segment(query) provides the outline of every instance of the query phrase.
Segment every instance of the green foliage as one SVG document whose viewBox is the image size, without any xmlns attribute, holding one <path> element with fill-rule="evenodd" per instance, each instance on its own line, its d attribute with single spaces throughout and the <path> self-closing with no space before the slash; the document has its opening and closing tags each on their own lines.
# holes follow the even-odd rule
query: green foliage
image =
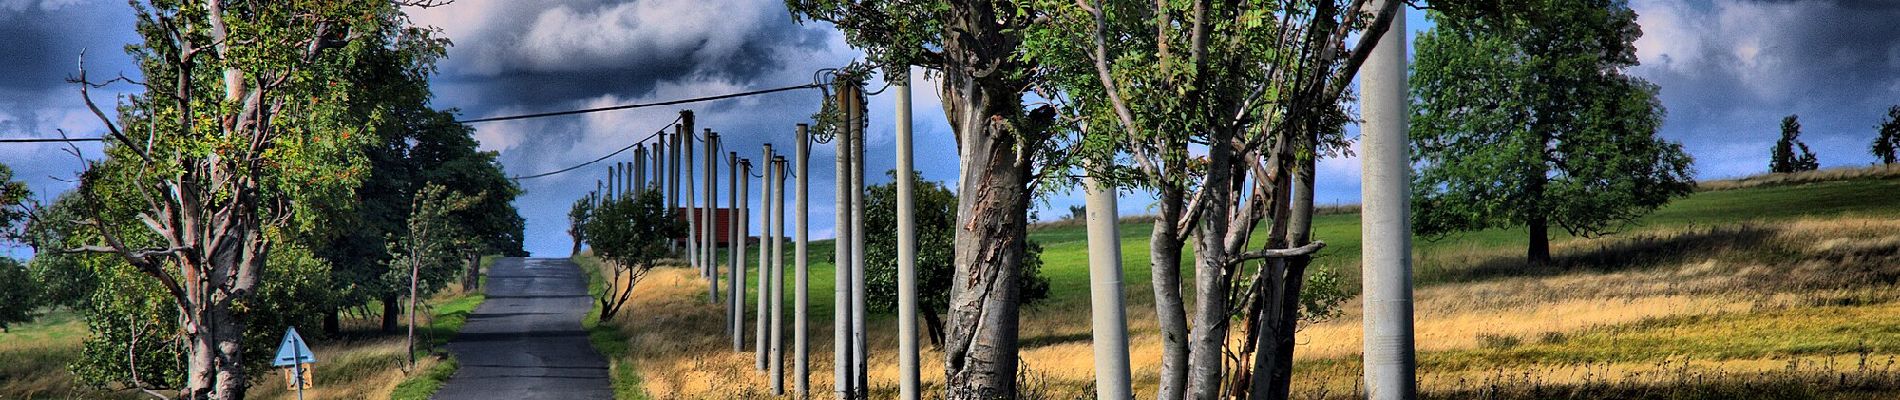
<svg viewBox="0 0 1900 400">
<path fill-rule="evenodd" d="M 412 214 L 406 218 L 406 227 L 401 236 L 391 238 L 388 242 L 391 263 L 382 278 L 387 286 L 406 289 L 412 284 L 417 287 L 417 296 L 427 296 L 445 286 L 461 271 L 459 267 L 463 261 L 458 250 L 475 245 L 481 238 L 472 237 L 454 215 L 482 202 L 483 198 L 463 195 L 440 185 L 428 184 L 417 192 L 410 207 Z"/>
<path fill-rule="evenodd" d="M 9 331 L 11 323 L 22 322 L 30 322 L 38 316 L 38 310 L 43 303 L 39 288 L 24 265 L 10 258 L 0 256 L 0 332 Z"/>
<path fill-rule="evenodd" d="M 481 201 L 453 213 L 462 229 L 477 240 L 460 250 L 466 252 L 487 252 L 521 255 L 523 222 L 511 203 L 520 191 L 512 181 L 506 179 L 494 152 L 480 152 L 469 126 L 455 123 L 453 112 L 434 109 L 427 104 L 431 94 L 427 79 L 445 43 L 415 40 L 410 44 L 371 49 L 355 60 L 348 79 L 363 88 L 364 92 L 349 99 L 349 113 L 364 121 L 366 132 L 376 142 L 364 152 L 368 163 L 354 209 L 337 217 L 341 225 L 353 227 L 325 240 L 320 254 L 340 267 L 335 271 L 344 293 L 337 307 L 359 304 L 375 299 L 391 299 L 403 291 L 407 277 L 392 282 L 383 275 L 394 267 L 385 241 L 404 236 L 417 192 L 433 182 L 461 195 L 481 197 Z"/>
<path fill-rule="evenodd" d="M 1622 72 L 1637 63 L 1632 43 L 1641 35 L 1634 13 L 1622 1 L 1602 0 L 1582 1 L 1540 0 L 1518 5 L 1524 10 L 1507 14 L 1427 14 L 1438 24 L 1418 36 L 1411 86 L 1415 106 L 1411 136 L 1417 170 L 1413 183 L 1414 225 L 1421 234 L 1434 235 L 1490 228 L 1555 223 L 1574 235 L 1587 236 L 1609 233 L 1693 189 L 1691 160 L 1678 144 L 1655 137 L 1664 115 L 1654 85 Z"/>
<path fill-rule="evenodd" d="M 567 231 L 574 241 L 573 254 L 578 255 L 582 245 L 587 239 L 584 223 L 589 219 L 596 201 L 591 195 L 576 200 L 571 206 L 568 215 L 569 227 Z"/>
<path fill-rule="evenodd" d="M 94 269 L 84 263 L 85 257 L 58 255 L 59 251 L 81 242 L 68 240 L 67 235 L 85 235 L 78 223 L 81 217 L 78 208 L 80 199 L 76 193 L 69 192 L 62 195 L 51 204 L 37 209 L 31 223 L 24 228 L 26 243 L 40 251 L 40 255 L 29 260 L 28 265 L 33 280 L 41 291 L 45 305 L 70 307 L 84 309 L 99 279 Z"/>
<path fill-rule="evenodd" d="M 913 209 L 917 236 L 915 266 L 919 306 L 928 322 L 933 343 L 941 343 L 943 332 L 939 315 L 947 310 L 952 283 L 957 198 L 953 192 L 940 183 L 924 180 L 914 171 L 911 178 L 914 183 Z M 866 235 L 866 260 L 867 304 L 876 310 L 894 311 L 897 305 L 896 254 L 896 235 Z M 895 232 L 897 227 L 896 210 L 896 187 L 894 182 L 867 187 L 865 195 L 865 227 L 868 232 Z M 1039 272 L 1042 265 L 1042 247 L 1034 241 L 1026 241 L 1022 278 L 1018 283 L 1022 304 L 1030 305 L 1049 297 L 1050 281 Z M 894 179 L 895 171 L 887 171 Z"/>
<path fill-rule="evenodd" d="M 1870 148 L 1871 152 L 1884 164 L 1892 164 L 1900 160 L 1895 154 L 1900 152 L 1900 104 L 1889 107 L 1886 120 L 1876 126 L 1877 135 Z"/>
<path fill-rule="evenodd" d="M 632 289 L 643 275 L 654 267 L 659 259 L 668 255 L 667 245 L 675 238 L 686 236 L 686 224 L 675 208 L 665 206 L 660 191 L 648 190 L 633 196 L 602 199 L 583 224 L 594 255 L 610 266 L 613 272 L 599 300 L 602 306 L 601 319 L 612 319 L 630 297 Z"/>
<path fill-rule="evenodd" d="M 1818 163 L 1815 154 L 1811 152 L 1808 146 L 1799 139 L 1801 127 L 1797 115 L 1790 115 L 1781 120 L 1781 135 L 1772 150 L 1770 170 L 1775 173 L 1784 173 L 1818 170 Z"/>
<path fill-rule="evenodd" d="M 47 242 L 54 250 L 83 249 L 111 254 L 63 255 L 42 252 L 41 257 L 73 257 L 45 265 L 77 265 L 90 270 L 93 285 L 81 307 L 92 336 L 74 370 L 79 379 L 94 385 L 176 388 L 184 384 L 187 352 L 218 360 L 243 360 L 239 371 L 218 363 L 192 366 L 210 377 L 180 397 L 235 398 L 246 383 L 223 380 L 260 369 L 286 326 L 312 326 L 335 299 L 330 264 L 308 250 L 359 227 L 348 222 L 368 167 L 365 152 L 376 143 L 376 127 L 399 116 L 360 111 L 361 100 L 385 97 L 386 81 L 359 79 L 366 61 L 392 50 L 411 73 L 422 73 L 448 46 L 430 30 L 411 26 L 395 2 L 357 1 L 224 2 L 133 1 L 141 41 L 126 48 L 140 69 L 142 91 L 118 102 L 115 118 L 100 117 L 109 132 L 105 160 L 89 164 L 73 206 L 89 223 L 64 229 Z M 78 73 L 82 92 L 97 83 Z M 225 339 L 236 345 L 208 345 Z"/>
<path fill-rule="evenodd" d="M 13 180 L 13 171 L 4 164 L 0 164 L 0 242 L 19 239 L 19 231 L 28 216 L 25 204 L 31 193 L 27 186 L 22 182 Z"/>
</svg>

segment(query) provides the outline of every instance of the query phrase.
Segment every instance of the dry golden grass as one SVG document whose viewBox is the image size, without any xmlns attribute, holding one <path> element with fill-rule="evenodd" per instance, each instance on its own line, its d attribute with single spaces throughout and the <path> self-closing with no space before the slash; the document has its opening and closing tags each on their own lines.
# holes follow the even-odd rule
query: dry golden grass
<svg viewBox="0 0 1900 400">
<path fill-rule="evenodd" d="M 338 343 L 316 346 L 312 350 L 325 356 L 313 371 L 314 388 L 305 390 L 305 399 L 388 399 L 398 384 L 408 377 L 401 368 L 406 361 L 404 339 L 397 337 Z M 254 385 L 247 397 L 258 399 L 296 399 L 295 392 L 287 390 L 281 371 L 273 370 L 262 376 L 255 377 Z M 434 357 L 422 357 L 418 361 L 417 371 L 426 371 L 442 361 Z"/>
<path fill-rule="evenodd" d="M 1697 184 L 1697 190 L 1730 190 L 1763 186 L 1873 178 L 1889 178 L 1900 177 L 1900 164 L 1887 164 L 1856 167 L 1852 166 L 1838 167 L 1791 173 L 1768 173 L 1732 179 L 1703 182 Z"/>
<path fill-rule="evenodd" d="M 1776 225 L 1652 229 L 1618 238 L 1573 240 L 1557 243 L 1553 250 L 1578 262 L 1545 270 L 1472 276 L 1469 280 L 1423 287 L 1416 291 L 1418 347 L 1421 353 L 1422 390 L 1430 397 L 1465 397 L 1490 388 L 1596 388 L 1641 390 L 1653 386 L 1688 385 L 1677 380 L 1799 380 L 1839 371 L 1844 383 L 1854 366 L 1840 350 L 1790 350 L 1771 343 L 1762 354 L 1659 354 L 1640 359 L 1580 362 L 1593 356 L 1589 349 L 1564 347 L 1563 339 L 1580 335 L 1656 335 L 1647 324 L 1681 318 L 1770 315 L 1769 320 L 1742 328 L 1704 324 L 1672 329 L 1734 329 L 1731 335 L 1796 335 L 1784 328 L 1810 313 L 1848 316 L 1814 323 L 1854 324 L 1858 315 L 1900 314 L 1900 290 L 1883 283 L 1900 276 L 1900 221 L 1862 218 L 1803 219 Z M 722 324 L 723 308 L 703 301 L 704 282 L 689 268 L 659 269 L 639 284 L 630 311 L 617 322 L 630 334 L 632 361 L 650 397 L 663 399 L 770 398 L 766 375 L 755 369 L 749 318 L 745 352 L 732 352 Z M 1092 397 L 1092 358 L 1086 301 L 1024 309 L 1021 352 L 1029 383 L 1050 398 Z M 1344 316 L 1307 327 L 1300 335 L 1295 391 L 1301 398 L 1351 398 L 1358 382 L 1359 304 L 1343 304 Z M 1130 338 L 1136 394 L 1154 393 L 1161 350 L 1148 288 L 1128 287 Z M 894 324 L 886 317 L 873 319 L 871 374 L 875 398 L 895 395 Z M 814 315 L 811 321 L 811 392 L 822 395 L 831 390 L 831 328 L 828 315 Z M 1514 250 L 1476 249 L 1429 255 L 1435 259 L 1485 262 L 1522 257 Z M 941 354 L 926 347 L 921 370 L 928 394 L 941 384 Z M 1621 251 L 1638 261 L 1602 264 L 1591 256 L 1614 257 Z M 1899 371 L 1891 368 L 1867 375 L 1886 386 Z M 1900 353 L 1889 349 L 1861 354 L 1886 363 Z M 1553 351 L 1550 359 L 1520 350 Z M 1900 342 L 1900 334 L 1892 334 L 1881 343 Z M 1501 397 L 1538 397 L 1521 393 Z"/>
</svg>

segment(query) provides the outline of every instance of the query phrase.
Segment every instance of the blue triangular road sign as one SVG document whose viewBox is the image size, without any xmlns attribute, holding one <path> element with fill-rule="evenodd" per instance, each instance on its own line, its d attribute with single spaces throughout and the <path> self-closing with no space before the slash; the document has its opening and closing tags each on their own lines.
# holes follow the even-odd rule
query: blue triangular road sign
<svg viewBox="0 0 1900 400">
<path fill-rule="evenodd" d="M 302 363 L 317 363 L 313 353 L 295 329 L 291 327 L 287 331 L 273 360 L 273 366 L 289 366 Z"/>
</svg>

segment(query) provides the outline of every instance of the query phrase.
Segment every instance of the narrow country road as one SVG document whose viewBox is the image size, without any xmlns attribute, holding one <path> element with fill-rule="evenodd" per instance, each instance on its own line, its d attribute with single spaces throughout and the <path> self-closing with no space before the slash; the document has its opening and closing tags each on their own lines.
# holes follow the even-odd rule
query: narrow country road
<svg viewBox="0 0 1900 400">
<path fill-rule="evenodd" d="M 442 399 L 607 399 L 612 397 L 606 360 L 592 348 L 580 321 L 592 304 L 587 292 L 586 278 L 578 266 L 566 259 L 501 258 L 495 261 L 489 272 L 485 300 L 471 315 L 460 333 L 447 346 L 460 363 L 459 369 L 434 398 Z"/>
</svg>

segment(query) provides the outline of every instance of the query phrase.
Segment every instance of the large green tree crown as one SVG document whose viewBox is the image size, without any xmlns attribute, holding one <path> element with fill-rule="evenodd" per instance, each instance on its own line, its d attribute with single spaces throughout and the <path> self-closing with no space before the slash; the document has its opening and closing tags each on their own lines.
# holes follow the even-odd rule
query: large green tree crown
<svg viewBox="0 0 1900 400">
<path fill-rule="evenodd" d="M 1622 1 L 1537 0 L 1495 9 L 1427 13 L 1438 25 L 1418 37 L 1410 88 L 1415 107 L 1411 134 L 1417 171 L 1414 184 L 1414 223 L 1421 233 L 1433 234 L 1547 222 L 1584 236 L 1606 233 L 1692 189 L 1692 161 L 1678 144 L 1655 137 L 1665 115 L 1655 85 L 1624 73 L 1635 64 L 1634 41 L 1642 34 L 1634 12 Z"/>
<path fill-rule="evenodd" d="M 1886 120 L 1876 126 L 1877 135 L 1870 149 L 1879 161 L 1884 164 L 1892 164 L 1900 160 L 1895 153 L 1900 152 L 1900 104 L 1889 107 Z"/>
</svg>

